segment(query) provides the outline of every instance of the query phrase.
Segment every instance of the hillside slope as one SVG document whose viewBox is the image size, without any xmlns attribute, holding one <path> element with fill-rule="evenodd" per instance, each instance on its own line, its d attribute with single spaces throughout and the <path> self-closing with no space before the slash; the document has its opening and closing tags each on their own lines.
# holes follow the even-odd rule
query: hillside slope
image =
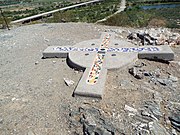
<svg viewBox="0 0 180 135">
<path fill-rule="evenodd" d="M 111 31 L 116 32 L 116 37 L 125 41 L 128 31 L 134 31 L 134 29 L 96 25 L 83 23 L 65 23 L 61 24 L 41 24 L 18 27 L 8 31 L 4 31 L 0 32 L 0 116 L 0 134 L 5 135 L 13 134 L 24 135 L 64 135 L 83 134 L 92 132 L 100 135 L 106 132 L 108 134 L 124 135 L 143 133 L 161 133 L 166 134 L 176 132 L 170 123 L 169 118 L 173 118 L 180 108 L 179 98 L 180 94 L 180 47 L 172 48 L 175 52 L 175 60 L 170 64 L 145 60 L 138 60 L 135 65 L 143 65 L 144 70 L 159 73 L 161 77 L 166 77 L 172 75 L 175 79 L 172 86 L 163 85 L 159 83 L 155 84 L 146 76 L 142 79 L 137 79 L 128 73 L 128 69 L 132 66 L 108 72 L 105 94 L 102 100 L 79 97 L 72 97 L 72 93 L 83 73 L 79 71 L 75 71 L 66 64 L 66 60 L 58 58 L 52 59 L 42 59 L 42 51 L 49 46 L 55 46 L 74 45 L 75 43 L 100 37 L 100 33 L 106 31 Z M 76 83 L 69 87 L 65 85 L 63 78 L 69 78 Z M 96 129 L 89 128 L 85 127 L 84 119 L 91 124 L 96 123 Z M 148 106 L 154 113 L 148 112 Z M 156 121 L 151 116 L 158 116 Z M 145 113 L 142 115 L 143 109 Z M 157 107 L 151 107 L 155 105 Z"/>
</svg>

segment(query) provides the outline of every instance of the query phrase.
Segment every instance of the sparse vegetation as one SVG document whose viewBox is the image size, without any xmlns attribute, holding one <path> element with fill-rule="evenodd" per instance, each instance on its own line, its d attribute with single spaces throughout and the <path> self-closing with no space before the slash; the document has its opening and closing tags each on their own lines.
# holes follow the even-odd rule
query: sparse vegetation
<svg viewBox="0 0 180 135">
<path fill-rule="evenodd" d="M 70 10 L 56 13 L 53 16 L 53 18 L 48 19 L 48 22 L 80 22 L 84 22 L 93 23 L 97 21 L 98 20 L 105 18 L 107 16 L 112 14 L 117 11 L 117 5 L 119 5 L 119 0 L 106 0 L 102 3 L 96 4 L 91 6 L 87 6 Z"/>
<path fill-rule="evenodd" d="M 138 27 L 155 26 L 159 27 L 162 26 L 172 28 L 180 28 L 180 26 L 178 23 L 180 20 L 179 16 L 178 15 L 180 14 L 179 7 L 174 8 L 170 8 L 154 9 L 144 10 L 138 7 L 134 7 L 132 8 L 127 10 L 108 19 L 104 24 L 109 25 L 123 26 Z"/>
<path fill-rule="evenodd" d="M 137 27 L 156 26 L 161 26 L 173 28 L 180 28 L 180 23 L 179 25 L 180 19 L 178 15 L 180 13 L 179 8 L 158 9 L 154 9 L 144 10 L 140 8 L 140 6 L 149 4 L 166 3 L 172 3 L 180 1 L 178 0 L 127 0 L 127 4 L 130 8 L 129 7 L 123 12 L 112 17 L 107 20 L 104 24 L 109 25 Z M 85 6 L 65 11 L 58 12 L 53 14 L 53 16 L 40 21 L 51 23 L 66 22 L 84 22 L 93 23 L 106 17 L 112 14 L 117 11 L 120 4 L 120 0 L 104 0 L 103 2 L 92 5 Z M 16 0 L 11 0 L 5 1 L 5 0 L 0 0 L 1 4 L 4 1 L 3 5 L 4 4 L 8 4 L 15 3 L 19 5 L 7 6 L 3 7 L 4 14 L 8 20 L 15 20 L 34 15 L 52 10 L 67 6 L 74 4 L 78 2 L 83 2 L 88 0 L 73 0 L 71 2 L 64 0 L 22 0 L 24 1 Z M 0 23 L 2 26 L 2 22 L 0 19 Z"/>
<path fill-rule="evenodd" d="M 4 29 L 8 27 L 7 26 L 3 17 L 1 15 L 0 18 L 0 29 Z M 8 26 L 11 20 L 10 19 L 6 19 Z"/>
<path fill-rule="evenodd" d="M 1 8 L 2 8 L 5 15 L 11 20 L 15 20 L 30 16 L 45 12 L 49 11 L 63 7 L 68 6 L 81 1 L 84 2 L 81 0 L 74 0 L 71 2 L 60 0 L 49 0 L 51 1 L 45 0 L 26 0 L 22 1 L 16 0 L 9 0 L 7 1 L 3 0 L 5 1 L 0 1 L 1 3 Z"/>
</svg>

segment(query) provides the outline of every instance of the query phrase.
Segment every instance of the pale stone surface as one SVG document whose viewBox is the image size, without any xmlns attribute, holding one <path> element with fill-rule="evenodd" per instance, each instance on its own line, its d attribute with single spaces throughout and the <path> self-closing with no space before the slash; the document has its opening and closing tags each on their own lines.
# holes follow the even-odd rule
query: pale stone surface
<svg viewBox="0 0 180 135">
<path fill-rule="evenodd" d="M 169 61 L 174 59 L 174 53 L 169 46 L 165 45 L 161 46 L 159 46 L 157 47 L 161 50 L 156 52 L 151 52 L 145 51 L 147 52 L 141 52 L 138 54 L 138 58 L 143 59 L 143 58 L 156 60 L 160 60 Z"/>
<path fill-rule="evenodd" d="M 55 46 L 50 46 L 44 50 L 43 53 L 43 58 L 66 58 L 68 56 L 68 52 L 66 51 L 62 52 L 62 50 L 60 54 L 58 50 L 54 50 Z"/>
<path fill-rule="evenodd" d="M 82 77 L 79 82 L 79 83 L 74 92 L 74 96 L 82 96 L 89 97 L 102 98 L 104 91 L 105 84 L 106 80 L 107 73 L 107 69 L 102 69 L 102 70 L 100 74 L 99 78 L 96 84 L 92 85 L 87 84 L 86 81 L 87 78 L 89 73 L 90 68 L 86 68 L 86 69 Z"/>
<path fill-rule="evenodd" d="M 133 45 L 133 44 L 123 40 L 118 40 L 114 38 L 116 34 L 112 33 L 107 33 L 102 33 L 101 38 L 99 39 L 94 39 L 81 42 L 73 46 L 51 46 L 46 49 L 43 53 L 43 57 L 46 58 L 56 57 L 63 58 L 67 57 L 67 61 L 70 67 L 76 68 L 80 70 L 85 70 L 85 71 L 82 77 L 79 82 L 79 83 L 74 92 L 74 95 L 86 96 L 91 97 L 102 98 L 105 85 L 107 70 L 110 69 L 116 69 L 121 68 L 136 61 L 139 58 L 144 58 L 158 60 L 163 60 L 167 61 L 175 59 L 174 58 L 174 54 L 170 47 L 168 46 L 148 46 L 138 47 Z M 102 69 L 98 71 L 99 77 L 96 83 L 92 84 L 88 84 L 87 79 L 92 68 L 92 66 L 98 54 L 103 55 L 102 67 L 99 69 Z M 105 41 L 109 41 L 107 42 L 108 47 L 104 49 L 103 50 L 101 45 L 106 43 Z M 109 38 L 106 36 L 109 35 Z"/>
</svg>

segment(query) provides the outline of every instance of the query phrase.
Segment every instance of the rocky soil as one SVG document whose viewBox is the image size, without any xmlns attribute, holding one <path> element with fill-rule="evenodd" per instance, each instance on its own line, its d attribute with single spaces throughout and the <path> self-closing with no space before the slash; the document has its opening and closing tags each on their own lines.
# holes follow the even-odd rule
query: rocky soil
<svg viewBox="0 0 180 135">
<path fill-rule="evenodd" d="M 82 97 L 73 97 L 72 94 L 77 84 L 83 73 L 70 68 L 66 63 L 66 59 L 54 58 L 56 59 L 42 59 L 42 52 L 46 47 L 54 45 L 55 46 L 74 45 L 75 43 L 100 37 L 100 33 L 106 31 L 112 31 L 116 33 L 116 38 L 128 41 L 127 37 L 130 33 L 137 32 L 137 30 L 128 28 L 102 26 L 100 25 L 80 23 L 66 23 L 64 24 L 42 24 L 25 26 L 13 28 L 9 31 L 4 30 L 0 32 L 0 119 L 0 135 L 79 135 L 169 135 L 180 135 L 180 45 L 173 44 L 172 48 L 175 53 L 175 60 L 170 62 L 163 62 L 144 60 L 139 60 L 122 69 L 108 71 L 105 93 L 102 100 Z M 66 80 L 70 80 L 72 85 L 68 86 Z M 170 29 L 169 31 L 173 33 Z"/>
</svg>

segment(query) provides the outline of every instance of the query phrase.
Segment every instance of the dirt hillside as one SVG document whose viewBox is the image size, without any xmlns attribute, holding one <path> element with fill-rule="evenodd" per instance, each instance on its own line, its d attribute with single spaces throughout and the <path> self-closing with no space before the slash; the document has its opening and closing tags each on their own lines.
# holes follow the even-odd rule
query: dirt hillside
<svg viewBox="0 0 180 135">
<path fill-rule="evenodd" d="M 134 31 L 134 29 L 127 28 L 113 27 L 82 23 L 65 23 L 63 24 L 41 24 L 25 26 L 14 28 L 9 31 L 1 31 L 0 34 L 0 135 L 76 135 L 81 134 L 94 135 L 128 135 L 132 134 L 153 135 L 179 134 L 180 110 L 180 46 L 172 47 L 175 53 L 175 60 L 169 63 L 165 63 L 146 60 L 139 60 L 128 67 L 112 71 L 108 71 L 105 93 L 102 100 L 79 97 L 72 97 L 72 94 L 83 72 L 72 69 L 66 63 L 66 59 L 54 58 L 56 59 L 42 59 L 42 51 L 49 46 L 56 46 L 73 45 L 81 41 L 99 38 L 101 32 L 108 31 L 112 31 L 116 32 L 116 38 L 127 41 L 126 37 L 129 31 Z M 129 68 L 136 67 L 139 71 L 143 72 L 143 77 L 138 79 L 129 73 Z M 64 78 L 69 78 L 76 83 L 71 86 L 67 86 L 64 81 Z"/>
</svg>

